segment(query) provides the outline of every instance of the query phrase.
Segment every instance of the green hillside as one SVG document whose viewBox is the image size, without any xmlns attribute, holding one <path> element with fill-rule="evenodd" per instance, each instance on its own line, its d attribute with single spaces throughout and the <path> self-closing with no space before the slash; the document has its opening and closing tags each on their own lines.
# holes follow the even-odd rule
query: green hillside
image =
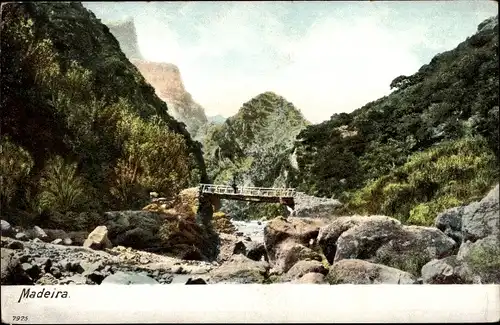
<svg viewBox="0 0 500 325">
<path fill-rule="evenodd" d="M 32 3 L 2 3 L 1 49 L 2 92 L 1 129 L 2 153 L 0 163 L 2 182 L 1 201 L 2 215 L 11 218 L 19 218 L 21 211 L 34 218 L 48 219 L 55 212 L 125 209 L 142 208 L 148 199 L 150 190 L 170 198 L 181 189 L 207 180 L 200 144 L 191 139 L 183 124 L 179 123 L 169 115 L 167 105 L 155 95 L 154 90 L 121 51 L 118 43 L 104 24 L 78 2 Z"/>
<path fill-rule="evenodd" d="M 289 183 L 310 194 L 329 197 L 334 196 L 347 203 L 345 212 L 380 213 L 391 215 L 412 223 L 429 224 L 437 212 L 449 207 L 468 202 L 484 195 L 498 178 L 497 170 L 499 153 L 498 130 L 499 71 L 498 66 L 498 19 L 490 19 L 479 26 L 478 32 L 452 50 L 437 55 L 414 75 L 397 77 L 391 84 L 394 91 L 389 95 L 370 103 L 351 113 L 335 114 L 329 121 L 307 127 L 298 135 L 295 147 L 297 155 L 298 169 L 289 175 Z"/>
</svg>

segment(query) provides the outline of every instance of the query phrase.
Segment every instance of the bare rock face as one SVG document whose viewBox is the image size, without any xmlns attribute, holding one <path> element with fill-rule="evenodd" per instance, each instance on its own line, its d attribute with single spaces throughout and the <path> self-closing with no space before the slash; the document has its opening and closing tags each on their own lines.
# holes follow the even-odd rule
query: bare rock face
<svg viewBox="0 0 500 325">
<path fill-rule="evenodd" d="M 153 87 L 160 98 L 167 103 L 171 115 L 178 120 L 186 124 L 187 129 L 193 137 L 200 127 L 209 122 L 205 114 L 204 108 L 194 101 L 191 95 L 186 90 L 183 84 L 179 68 L 173 64 L 169 63 L 150 62 L 143 60 L 132 59 L 131 61 L 139 70 L 144 77 Z"/>
<path fill-rule="evenodd" d="M 353 284 L 413 284 L 416 282 L 416 278 L 411 274 L 398 269 L 379 264 L 371 263 L 367 261 L 355 259 L 346 259 L 335 263 L 331 266 L 326 279 L 330 284 L 340 284 L 344 283 Z"/>
<path fill-rule="evenodd" d="M 139 49 L 138 44 L 137 35 L 133 19 L 129 19 L 122 22 L 118 22 L 112 23 L 110 22 L 106 24 L 113 35 L 118 40 L 121 49 L 124 54 L 130 59 L 143 59 Z"/>
<path fill-rule="evenodd" d="M 108 231 L 106 226 L 97 226 L 89 235 L 89 236 L 83 245 L 84 247 L 91 248 L 97 250 L 103 250 L 107 248 L 112 248 L 112 246 L 111 242 L 108 237 Z"/>
</svg>

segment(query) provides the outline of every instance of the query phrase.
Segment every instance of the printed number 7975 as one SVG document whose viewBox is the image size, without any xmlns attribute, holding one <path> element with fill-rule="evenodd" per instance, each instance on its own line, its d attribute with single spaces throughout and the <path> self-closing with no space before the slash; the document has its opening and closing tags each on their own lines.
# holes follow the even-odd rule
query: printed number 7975
<svg viewBox="0 0 500 325">
<path fill-rule="evenodd" d="M 13 321 L 28 321 L 28 316 L 13 316 L 12 319 L 13 317 Z"/>
</svg>

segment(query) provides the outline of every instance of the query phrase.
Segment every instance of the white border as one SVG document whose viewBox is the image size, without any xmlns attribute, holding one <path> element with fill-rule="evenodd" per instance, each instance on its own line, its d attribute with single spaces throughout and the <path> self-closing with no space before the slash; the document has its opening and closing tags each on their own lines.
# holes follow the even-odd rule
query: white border
<svg viewBox="0 0 500 325">
<path fill-rule="evenodd" d="M 10 324 L 49 323 L 96 323 L 213 322 L 233 323 L 266 322 L 389 322 L 393 323 L 422 322 L 492 322 L 500 320 L 500 285 L 307 285 L 303 284 L 249 285 L 110 285 L 104 286 L 78 285 L 56 286 L 1 286 L 2 321 Z M 65 299 L 57 298 L 23 299 L 18 302 L 23 289 L 34 290 L 66 290 L 69 297 Z M 13 316 L 26 316 L 28 320 L 14 321 Z"/>
</svg>

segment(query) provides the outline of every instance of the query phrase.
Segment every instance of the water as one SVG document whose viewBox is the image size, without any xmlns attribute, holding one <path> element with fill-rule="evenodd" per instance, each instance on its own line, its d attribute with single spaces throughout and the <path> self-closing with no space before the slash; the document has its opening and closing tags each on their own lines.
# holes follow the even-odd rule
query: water
<svg viewBox="0 0 500 325">
<path fill-rule="evenodd" d="M 244 236 L 248 236 L 254 241 L 263 241 L 264 237 L 264 229 L 267 224 L 267 221 L 260 221 L 254 220 L 248 221 L 234 220 L 230 220 L 236 228 L 238 232 L 242 232 Z"/>
</svg>

